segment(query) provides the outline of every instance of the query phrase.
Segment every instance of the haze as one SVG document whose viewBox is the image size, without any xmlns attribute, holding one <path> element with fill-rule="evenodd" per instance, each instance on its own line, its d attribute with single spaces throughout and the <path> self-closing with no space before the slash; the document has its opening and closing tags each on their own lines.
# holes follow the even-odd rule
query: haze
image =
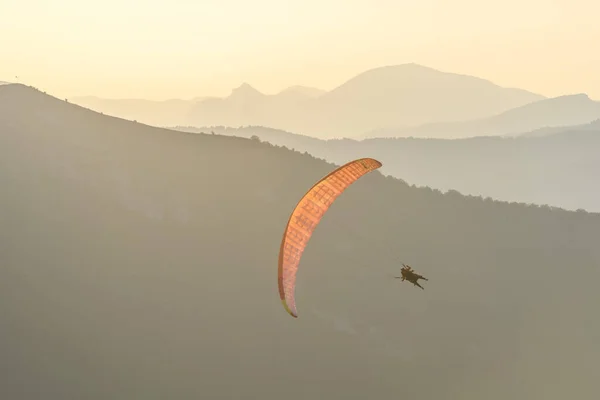
<svg viewBox="0 0 600 400">
<path fill-rule="evenodd" d="M 521 88 L 550 97 L 581 92 L 600 100 L 600 54 L 596 49 L 600 40 L 599 3 L 591 0 L 509 0 L 501 2 L 423 0 L 418 2 L 373 0 L 309 0 L 290 2 L 272 0 L 166 1 L 9 1 L 5 0 L 0 3 L 0 36 L 4 38 L 0 55 L 0 78 L 22 81 L 62 97 L 92 95 L 109 98 L 184 99 L 207 95 L 224 96 L 243 82 L 248 82 L 265 93 L 275 93 L 289 86 L 298 84 L 330 90 L 362 71 L 379 66 L 414 62 L 441 70 L 479 76 L 503 86 Z"/>
<path fill-rule="evenodd" d="M 0 0 L 0 299 L 0 400 L 261 399 L 561 400 L 598 398 L 600 351 L 600 245 L 600 51 L 600 3 L 588 1 L 264 1 L 10 2 Z M 365 157 L 383 166 L 353 181 L 363 170 Z M 422 291 L 402 263 L 428 278 Z M 295 293 L 298 319 L 285 312 L 291 293 Z M 297 279 L 288 261 L 300 256 Z M 348 173 L 331 172 L 355 159 Z"/>
<path fill-rule="evenodd" d="M 277 261 L 281 237 L 292 209 L 304 192 L 335 166 L 306 154 L 244 138 L 176 132 L 99 114 L 21 85 L 1 85 L 0 90 L 0 322 L 0 398 L 13 400 L 116 399 L 412 399 L 416 400 L 597 399 L 600 323 L 598 316 L 600 267 L 600 215 L 462 196 L 458 193 L 413 187 L 375 171 L 359 180 L 337 199 L 315 231 L 302 258 L 296 289 L 300 317 L 294 320 L 284 311 L 277 293 Z M 394 278 L 404 261 L 429 278 L 424 291 Z M 492 169 L 489 181 L 508 180 Z M 553 172 L 543 179 L 557 182 Z"/>
</svg>

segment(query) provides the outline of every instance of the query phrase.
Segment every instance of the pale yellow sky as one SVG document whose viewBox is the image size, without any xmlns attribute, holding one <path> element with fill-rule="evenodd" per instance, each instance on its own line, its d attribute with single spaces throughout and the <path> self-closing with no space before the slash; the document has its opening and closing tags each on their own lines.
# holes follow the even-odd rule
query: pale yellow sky
<svg viewBox="0 0 600 400">
<path fill-rule="evenodd" d="M 19 80 L 61 97 L 92 95 L 113 98 L 143 98 L 152 99 L 189 98 L 206 95 L 228 95 L 232 88 L 246 82 L 266 93 L 274 93 L 288 86 L 300 84 L 329 90 L 364 70 L 385 65 L 414 62 L 445 71 L 479 76 L 504 86 L 519 87 L 549 96 L 585 92 L 600 101 L 600 0 L 513 0 L 493 1 L 471 0 L 178 0 L 108 0 L 96 1 L 74 0 L 0 0 L 0 80 Z"/>
</svg>

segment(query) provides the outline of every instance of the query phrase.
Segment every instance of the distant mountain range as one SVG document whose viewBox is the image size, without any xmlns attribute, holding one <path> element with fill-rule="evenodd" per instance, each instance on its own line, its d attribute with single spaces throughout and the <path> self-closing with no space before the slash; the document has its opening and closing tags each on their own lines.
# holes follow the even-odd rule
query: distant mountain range
<svg viewBox="0 0 600 400">
<path fill-rule="evenodd" d="M 305 98 L 283 99 L 278 96 L 266 96 L 246 84 L 235 90 L 228 98 L 198 102 L 189 113 L 188 124 L 198 126 L 223 125 L 235 127 L 247 125 L 262 125 L 306 134 L 317 137 L 344 137 L 357 135 L 377 127 L 392 127 L 444 121 L 456 121 L 490 116 L 543 98 L 544 97 L 518 89 L 505 89 L 481 79 L 462 75 L 446 73 L 414 64 L 377 68 L 363 73 L 334 89 L 315 98 Z"/>
<path fill-rule="evenodd" d="M 600 189 L 597 183 L 600 179 L 600 120 L 588 124 L 534 131 L 514 137 L 481 137 L 451 140 L 444 139 L 384 138 L 357 140 L 323 140 L 269 128 L 255 127 L 234 128 L 218 127 L 204 128 L 178 127 L 174 129 L 191 132 L 213 132 L 220 134 L 250 138 L 254 136 L 273 144 L 308 153 L 331 162 L 342 163 L 350 159 L 366 156 L 374 157 L 383 162 L 382 172 L 404 180 L 418 186 L 427 186 L 441 190 L 457 190 L 462 193 L 511 201 L 550 205 L 573 210 L 578 209 L 600 212 Z"/>
<path fill-rule="evenodd" d="M 479 136 L 491 136 L 514 135 L 533 130 L 551 127 L 561 128 L 567 126 L 587 123 L 596 119 L 600 118 L 600 102 L 591 100 L 586 94 L 577 94 L 541 100 L 512 109 L 491 117 L 466 121 L 427 124 L 415 127 L 400 129 L 383 129 L 374 131 L 362 136 L 363 138 L 374 137 L 406 137 L 429 138 L 463 138 Z"/>
<path fill-rule="evenodd" d="M 546 136 L 573 131 L 600 131 L 600 119 L 597 119 L 589 123 L 571 126 L 561 126 L 541 128 L 537 129 L 527 132 L 511 136 L 530 137 L 539 137 Z"/>
<path fill-rule="evenodd" d="M 600 118 L 600 102 L 591 100 L 586 94 L 568 95 L 550 98 L 518 89 L 503 88 L 483 79 L 438 71 L 415 63 L 373 69 L 362 73 L 329 92 L 309 87 L 293 86 L 273 95 L 265 95 L 245 82 L 225 98 L 211 97 L 200 97 L 190 100 L 153 101 L 137 99 L 112 100 L 93 97 L 81 97 L 70 99 L 74 103 L 108 114 L 157 126 L 265 126 L 320 138 L 346 137 L 361 138 L 390 137 L 443 138 L 463 138 L 477 136 L 513 135 L 533 130 L 583 124 Z"/>
<path fill-rule="evenodd" d="M 156 101 L 140 99 L 107 99 L 90 96 L 76 97 L 70 99 L 73 103 L 110 115 L 126 119 L 133 120 L 156 126 L 166 126 L 182 124 L 189 120 L 189 115 L 197 104 L 201 103 L 208 107 L 219 107 L 223 100 L 215 97 L 198 97 L 190 100 L 176 99 L 161 101 Z M 276 95 L 271 96 L 263 95 L 247 84 L 243 85 L 233 91 L 232 95 L 228 99 L 232 102 L 254 101 L 265 98 L 271 99 L 275 103 L 293 104 L 301 102 L 306 99 L 314 98 L 325 92 L 321 90 L 302 86 L 293 86 L 282 91 Z M 236 112 L 243 114 L 243 109 Z"/>
<path fill-rule="evenodd" d="M 294 86 L 274 95 L 265 95 L 246 83 L 235 89 L 226 98 L 203 98 L 199 100 L 161 102 L 106 100 L 83 98 L 71 98 L 72 102 L 112 115 L 160 126 L 186 125 L 195 126 L 219 125 L 236 127 L 257 125 L 298 132 L 320 138 L 351 137 L 378 129 L 393 129 L 432 123 L 445 123 L 485 118 L 546 98 L 540 95 L 519 89 L 504 88 L 479 78 L 440 71 L 416 64 L 403 64 L 372 69 L 362 73 L 330 91 Z"/>
</svg>

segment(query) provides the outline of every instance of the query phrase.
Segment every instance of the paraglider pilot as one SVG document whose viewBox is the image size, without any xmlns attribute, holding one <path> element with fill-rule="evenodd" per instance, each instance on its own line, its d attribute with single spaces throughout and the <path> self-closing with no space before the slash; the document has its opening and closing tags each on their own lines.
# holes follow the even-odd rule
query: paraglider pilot
<svg viewBox="0 0 600 400">
<path fill-rule="evenodd" d="M 410 266 L 403 264 L 402 263 L 403 266 L 401 270 L 401 277 L 395 277 L 397 278 L 401 278 L 402 282 L 406 280 L 410 282 L 424 290 L 424 289 L 418 282 L 419 278 L 420 279 L 427 281 L 429 280 L 423 276 L 416 273 L 414 271 Z"/>
</svg>

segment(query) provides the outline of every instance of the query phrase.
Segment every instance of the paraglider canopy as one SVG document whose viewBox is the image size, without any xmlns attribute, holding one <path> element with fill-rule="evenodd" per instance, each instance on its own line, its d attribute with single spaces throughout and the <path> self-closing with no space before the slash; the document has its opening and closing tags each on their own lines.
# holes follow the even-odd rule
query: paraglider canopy
<svg viewBox="0 0 600 400">
<path fill-rule="evenodd" d="M 280 298 L 285 309 L 293 317 L 297 318 L 297 313 L 295 299 L 295 292 L 296 276 L 301 256 L 314 230 L 335 199 L 348 187 L 362 176 L 381 167 L 383 163 L 371 158 L 362 158 L 348 163 L 338 168 L 317 182 L 300 200 L 293 211 L 286 226 L 281 243 L 278 266 L 278 282 Z"/>
</svg>

